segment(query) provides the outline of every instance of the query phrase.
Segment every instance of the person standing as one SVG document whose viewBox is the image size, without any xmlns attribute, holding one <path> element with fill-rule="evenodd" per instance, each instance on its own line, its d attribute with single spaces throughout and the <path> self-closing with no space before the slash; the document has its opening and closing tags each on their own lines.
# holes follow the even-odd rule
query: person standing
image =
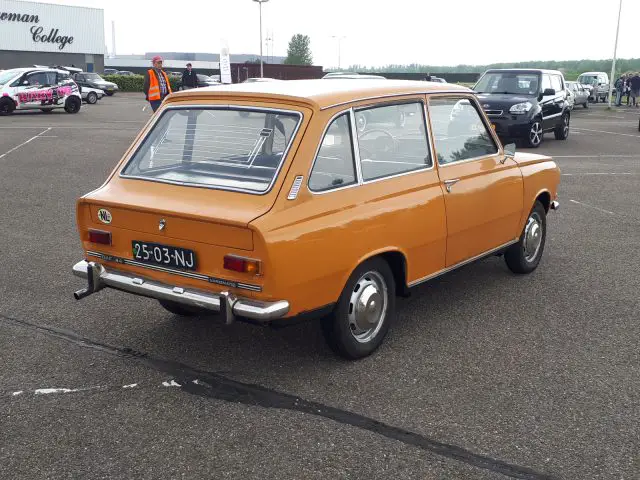
<svg viewBox="0 0 640 480">
<path fill-rule="evenodd" d="M 639 107 L 637 100 L 638 96 L 640 96 L 640 73 L 636 72 L 629 81 L 631 89 L 632 104 L 637 108 Z"/>
<path fill-rule="evenodd" d="M 624 75 L 621 75 L 616 81 L 614 85 L 616 89 L 616 106 L 621 106 L 622 98 L 623 93 L 625 85 L 625 80 L 626 80 Z"/>
<path fill-rule="evenodd" d="M 187 62 L 186 69 L 182 75 L 182 85 L 183 89 L 189 89 L 198 87 L 198 81 L 196 72 L 192 68 L 192 64 Z"/>
<path fill-rule="evenodd" d="M 163 59 L 159 56 L 155 56 L 152 60 L 153 67 L 146 72 L 144 83 L 144 90 L 146 99 L 150 104 L 154 113 L 160 106 L 165 97 L 172 93 L 172 91 L 169 79 L 163 68 Z"/>
</svg>

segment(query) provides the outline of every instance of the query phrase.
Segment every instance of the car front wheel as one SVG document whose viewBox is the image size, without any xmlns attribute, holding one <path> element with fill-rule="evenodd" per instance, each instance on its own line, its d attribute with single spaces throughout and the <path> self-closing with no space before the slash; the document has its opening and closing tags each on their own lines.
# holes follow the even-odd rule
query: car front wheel
<svg viewBox="0 0 640 480">
<path fill-rule="evenodd" d="M 536 119 L 532 122 L 527 138 L 527 146 L 531 148 L 535 148 L 539 147 L 543 140 L 543 130 L 542 123 L 541 119 Z"/>
<path fill-rule="evenodd" d="M 565 140 L 568 138 L 570 129 L 570 115 L 566 112 L 561 118 L 561 122 L 557 125 L 554 131 L 555 138 L 558 140 Z"/>
<path fill-rule="evenodd" d="M 72 96 L 67 99 L 64 107 L 66 112 L 72 114 L 78 113 L 80 111 L 81 105 L 81 101 L 78 97 Z"/>
<path fill-rule="evenodd" d="M 357 359 L 365 357 L 372 353 L 382 344 L 395 314 L 395 279 L 387 262 L 381 258 L 374 258 L 363 263 L 352 273 L 340 297 L 332 315 L 322 320 L 322 330 L 329 346 L 337 353 L 347 359 Z"/>
<path fill-rule="evenodd" d="M 530 213 L 520 237 L 519 241 L 507 249 L 504 255 L 505 260 L 508 267 L 512 272 L 520 274 L 525 274 L 533 272 L 537 267 L 541 259 L 543 253 L 546 240 L 546 210 L 540 201 L 536 201 L 534 206 Z"/>
</svg>

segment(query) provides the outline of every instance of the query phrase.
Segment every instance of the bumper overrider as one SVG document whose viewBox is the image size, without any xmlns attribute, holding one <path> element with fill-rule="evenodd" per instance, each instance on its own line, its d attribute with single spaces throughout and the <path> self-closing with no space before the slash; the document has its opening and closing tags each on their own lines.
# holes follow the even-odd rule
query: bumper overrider
<svg viewBox="0 0 640 480">
<path fill-rule="evenodd" d="M 79 300 L 104 288 L 111 288 L 154 299 L 171 301 L 186 306 L 220 313 L 225 323 L 230 324 L 238 317 L 252 320 L 267 324 L 272 321 L 284 317 L 288 312 L 290 307 L 288 301 L 262 302 L 250 299 L 239 298 L 228 292 L 214 293 L 191 289 L 187 289 L 158 282 L 106 267 L 96 262 L 88 262 L 83 260 L 74 265 L 73 270 L 74 275 L 87 280 L 87 287 L 74 293 L 74 297 Z"/>
</svg>

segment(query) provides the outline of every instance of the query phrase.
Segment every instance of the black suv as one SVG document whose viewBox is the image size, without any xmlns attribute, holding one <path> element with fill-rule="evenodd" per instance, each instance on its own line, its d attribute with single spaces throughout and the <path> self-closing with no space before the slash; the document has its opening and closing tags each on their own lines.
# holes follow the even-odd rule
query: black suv
<svg viewBox="0 0 640 480">
<path fill-rule="evenodd" d="M 508 139 L 522 139 L 527 147 L 537 148 L 541 144 L 544 133 L 553 131 L 556 139 L 565 141 L 569 136 L 570 116 L 570 105 L 563 75 L 561 72 L 552 70 L 526 69 L 492 69 L 485 72 L 473 88 L 483 108 L 501 140 Z"/>
</svg>

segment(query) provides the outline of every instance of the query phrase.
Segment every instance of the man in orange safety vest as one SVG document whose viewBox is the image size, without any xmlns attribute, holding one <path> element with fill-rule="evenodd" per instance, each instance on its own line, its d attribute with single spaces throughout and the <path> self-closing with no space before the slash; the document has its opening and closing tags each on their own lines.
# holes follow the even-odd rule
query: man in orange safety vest
<svg viewBox="0 0 640 480">
<path fill-rule="evenodd" d="M 167 75 L 162 68 L 163 66 L 163 59 L 159 56 L 155 56 L 152 60 L 153 68 L 148 70 L 145 75 L 144 88 L 146 99 L 150 104 L 153 111 L 155 112 L 159 107 L 166 96 L 172 93 L 172 91 L 169 79 Z"/>
</svg>

